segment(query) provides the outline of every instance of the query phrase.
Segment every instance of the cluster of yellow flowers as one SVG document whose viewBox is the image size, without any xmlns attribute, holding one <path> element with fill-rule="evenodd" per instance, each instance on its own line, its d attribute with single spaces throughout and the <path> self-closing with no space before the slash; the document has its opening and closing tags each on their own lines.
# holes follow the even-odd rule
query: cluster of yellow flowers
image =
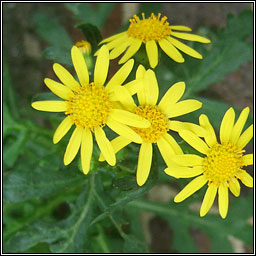
<svg viewBox="0 0 256 256">
<path fill-rule="evenodd" d="M 146 19 L 143 13 L 141 21 L 136 15 L 130 21 L 130 26 L 128 30 L 103 40 L 100 44 L 106 43 L 95 53 L 97 57 L 94 69 L 94 80 L 90 82 L 87 66 L 82 52 L 88 48 L 88 44 L 84 50 L 82 43 L 72 47 L 71 52 L 72 61 L 79 81 L 74 78 L 64 67 L 56 63 L 53 66 L 54 72 L 62 83 L 46 78 L 44 82 L 51 91 L 64 100 L 54 101 L 39 101 L 32 103 L 32 107 L 40 111 L 57 112 L 64 112 L 66 117 L 60 124 L 53 135 L 53 143 L 58 143 L 75 124 L 75 128 L 66 149 L 64 160 L 65 165 L 70 164 L 80 149 L 82 169 L 85 175 L 89 172 L 93 148 L 93 133 L 101 153 L 99 160 L 105 161 L 113 167 L 116 163 L 116 153 L 127 145 L 133 142 L 141 145 L 139 153 L 136 177 L 138 185 L 142 186 L 147 180 L 151 168 L 152 156 L 152 144 L 156 143 L 167 166 L 165 173 L 176 178 L 187 178 L 196 177 L 174 198 L 174 202 L 181 202 L 202 187 L 207 183 L 208 187 L 200 211 L 200 216 L 204 216 L 210 210 L 218 190 L 219 211 L 222 218 L 226 217 L 228 209 L 228 189 L 237 197 L 240 193 L 240 186 L 238 179 L 249 188 L 253 186 L 253 179 L 242 167 L 253 164 L 253 154 L 244 154 L 244 148 L 253 136 L 253 125 L 242 132 L 249 113 L 248 107 L 243 110 L 236 122 L 233 107 L 224 114 L 220 129 L 220 142 L 218 142 L 213 128 L 206 115 L 200 115 L 199 120 L 199 125 L 191 123 L 178 121 L 172 119 L 202 108 L 202 103 L 195 99 L 180 100 L 185 90 L 185 82 L 178 82 L 170 87 L 159 102 L 159 89 L 156 75 L 152 69 L 146 70 L 141 64 L 137 69 L 135 79 L 125 84 L 124 83 L 134 66 L 134 60 L 130 58 L 139 50 L 140 46 L 144 43 L 151 68 L 155 68 L 158 63 L 158 44 L 164 52 L 176 62 L 185 62 L 178 49 L 193 57 L 201 59 L 201 54 L 173 37 L 206 43 L 211 41 L 201 36 L 188 33 L 176 32 L 174 30 L 191 31 L 187 26 L 170 26 L 165 17 L 152 15 Z M 169 129 L 176 132 L 190 145 L 205 156 L 190 154 L 184 154 L 182 149 L 172 136 L 168 133 Z M 125 51 L 118 64 L 125 63 L 108 82 L 107 79 L 110 60 L 119 57 Z M 106 125 L 119 136 L 109 142 L 104 131 Z M 133 97 L 136 93 L 139 105 L 136 105 Z"/>
</svg>

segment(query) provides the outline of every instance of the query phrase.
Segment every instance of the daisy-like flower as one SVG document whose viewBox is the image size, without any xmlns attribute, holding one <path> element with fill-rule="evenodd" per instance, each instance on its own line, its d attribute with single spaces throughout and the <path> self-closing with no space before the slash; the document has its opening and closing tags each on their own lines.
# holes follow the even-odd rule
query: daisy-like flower
<svg viewBox="0 0 256 256">
<path fill-rule="evenodd" d="M 115 154 L 112 146 L 107 138 L 103 129 L 105 125 L 109 126 L 114 132 L 127 138 L 134 139 L 138 142 L 142 141 L 141 137 L 129 126 L 144 127 L 149 127 L 150 123 L 143 118 L 133 113 L 117 108 L 112 98 L 116 96 L 116 91 L 127 78 L 133 67 L 134 61 L 131 60 L 121 67 L 108 83 L 104 86 L 108 72 L 109 62 L 109 52 L 106 46 L 102 47 L 97 58 L 94 71 L 94 81 L 90 83 L 87 67 L 81 51 L 75 46 L 71 50 L 71 55 L 73 64 L 80 83 L 78 83 L 68 71 L 60 65 L 55 63 L 53 67 L 55 73 L 62 83 L 46 78 L 44 81 L 48 88 L 55 94 L 64 100 L 57 101 L 39 101 L 32 103 L 32 107 L 40 111 L 57 112 L 64 112 L 66 117 L 60 124 L 56 130 L 53 137 L 53 143 L 56 144 L 61 140 L 73 125 L 75 125 L 75 129 L 70 139 L 65 152 L 64 159 L 64 164 L 67 165 L 73 160 L 81 147 L 81 160 L 83 172 L 87 174 L 89 170 L 93 147 L 93 139 L 92 134 L 95 134 L 96 141 L 100 150 L 109 164 L 113 166 L 116 162 Z"/>
<path fill-rule="evenodd" d="M 229 189 L 237 198 L 240 194 L 240 186 L 238 179 L 248 187 L 253 187 L 253 179 L 243 168 L 248 165 L 253 165 L 253 154 L 244 154 L 244 148 L 249 142 L 253 135 L 253 125 L 249 126 L 242 134 L 242 131 L 249 114 L 249 109 L 247 106 L 241 113 L 237 121 L 235 123 L 235 111 L 231 108 L 227 110 L 223 118 L 220 128 L 220 143 L 218 142 L 213 128 L 209 121 L 207 116 L 202 114 L 199 118 L 200 126 L 205 129 L 204 141 L 192 132 L 184 130 L 179 132 L 179 135 L 190 145 L 205 156 L 201 157 L 197 155 L 191 154 L 179 155 L 172 159 L 178 166 L 170 166 L 164 171 L 169 175 L 179 178 L 189 178 L 198 176 L 189 183 L 175 196 L 174 201 L 178 203 L 184 200 L 202 187 L 207 183 L 208 187 L 203 200 L 200 211 L 200 217 L 205 216 L 211 207 L 218 191 L 218 196 L 219 212 L 222 218 L 226 217 L 228 209 L 228 193 Z"/>
<path fill-rule="evenodd" d="M 202 103 L 196 100 L 187 100 L 179 101 L 185 90 L 185 82 L 179 82 L 170 87 L 157 106 L 159 92 L 158 83 L 154 72 L 150 69 L 146 71 L 143 66 L 140 65 L 136 74 L 136 79 L 140 79 L 144 77 L 143 81 L 143 85 L 137 93 L 139 103 L 138 107 L 135 103 L 130 95 L 130 99 L 125 101 L 130 103 L 126 104 L 132 112 L 150 121 L 151 125 L 149 128 L 132 128 L 142 139 L 139 155 L 136 177 L 138 186 L 142 186 L 146 182 L 151 168 L 152 156 L 152 144 L 156 143 L 164 160 L 169 163 L 171 155 L 178 154 L 183 154 L 183 151 L 175 140 L 167 131 L 172 130 L 177 131 L 181 126 L 191 130 L 195 130 L 196 125 L 184 122 L 185 123 L 168 119 L 173 118 L 195 111 L 201 107 Z M 111 143 L 115 151 L 115 153 L 133 141 L 131 140 L 120 136 L 111 141 Z M 202 134 L 203 130 L 199 125 L 196 130 L 200 134 Z M 101 156 L 99 160 L 103 162 L 104 158 Z M 127 93 L 127 99 L 129 98 Z"/>
<path fill-rule="evenodd" d="M 176 31 L 191 31 L 190 27 L 178 25 L 169 25 L 166 16 L 162 17 L 160 13 L 156 16 L 152 13 L 149 18 L 145 18 L 144 12 L 141 19 L 135 14 L 130 21 L 130 25 L 127 31 L 112 36 L 103 40 L 100 44 L 105 43 L 110 51 L 110 59 L 114 59 L 121 55 L 124 51 L 125 53 L 120 60 L 119 64 L 125 63 L 128 60 L 138 51 L 143 43 L 145 44 L 146 50 L 150 65 L 154 69 L 158 63 L 158 51 L 157 42 L 160 47 L 170 58 L 179 63 L 184 62 L 184 59 L 179 50 L 195 58 L 202 59 L 202 55 L 190 47 L 174 38 L 176 38 L 204 43 L 210 43 L 210 40 L 194 34 L 181 32 Z"/>
</svg>

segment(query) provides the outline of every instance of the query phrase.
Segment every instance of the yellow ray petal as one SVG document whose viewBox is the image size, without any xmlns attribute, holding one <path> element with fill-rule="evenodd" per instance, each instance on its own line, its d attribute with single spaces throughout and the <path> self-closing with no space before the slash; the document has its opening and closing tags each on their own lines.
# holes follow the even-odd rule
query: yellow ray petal
<svg viewBox="0 0 256 256">
<path fill-rule="evenodd" d="M 167 37 L 167 40 L 171 43 L 177 48 L 183 52 L 193 57 L 198 59 L 202 59 L 203 58 L 202 55 L 195 50 L 179 41 L 171 37 Z"/>
<path fill-rule="evenodd" d="M 88 84 L 89 84 L 89 76 L 87 66 L 82 53 L 76 46 L 73 46 L 71 50 L 71 53 L 72 61 L 81 85 Z"/>
<path fill-rule="evenodd" d="M 50 101 L 37 101 L 32 103 L 32 107 L 37 110 L 51 112 L 65 112 L 67 109 L 67 105 L 65 101 L 54 101 L 48 100 Z"/>
<path fill-rule="evenodd" d="M 200 126 L 192 123 L 186 122 L 184 122 L 172 120 L 168 122 L 168 128 L 174 131 L 178 132 L 184 130 L 188 130 L 192 132 L 197 135 L 197 136 L 202 137 L 205 135 L 205 130 Z"/>
<path fill-rule="evenodd" d="M 56 130 L 53 137 L 53 143 L 55 144 L 59 142 L 66 134 L 69 130 L 73 124 L 73 122 L 68 115 L 59 125 Z"/>
<path fill-rule="evenodd" d="M 248 117 L 249 113 L 249 107 L 247 107 L 243 109 L 238 119 L 234 125 L 234 126 L 231 133 L 230 142 L 235 145 L 236 144 L 243 129 L 246 121 Z"/>
<path fill-rule="evenodd" d="M 243 172 L 238 172 L 240 173 L 236 175 L 242 182 L 245 186 L 250 187 L 252 188 L 253 186 L 253 179 L 250 174 L 249 174 L 245 171 L 241 171 Z"/>
<path fill-rule="evenodd" d="M 247 154 L 242 157 L 243 159 L 244 166 L 245 164 L 246 166 L 249 165 L 253 165 L 253 154 Z"/>
<path fill-rule="evenodd" d="M 229 142 L 231 134 L 234 124 L 235 117 L 235 113 L 233 108 L 229 108 L 226 112 L 221 123 L 220 130 L 220 140 L 222 144 L 225 144 Z"/>
<path fill-rule="evenodd" d="M 117 86 L 111 95 L 110 98 L 111 101 L 118 101 L 123 105 L 125 109 L 131 111 L 137 107 L 137 105 L 135 104 L 133 99 L 131 95 L 127 89 L 123 86 Z"/>
<path fill-rule="evenodd" d="M 107 84 L 106 87 L 107 90 L 112 90 L 117 86 L 119 86 L 123 84 L 123 83 L 129 75 L 132 69 L 134 64 L 134 60 L 132 59 L 131 59 L 122 66 L 115 74 L 110 80 Z"/>
<path fill-rule="evenodd" d="M 242 134 L 239 138 L 236 144 L 237 147 L 243 149 L 250 141 L 253 136 L 253 125 L 250 125 Z"/>
<path fill-rule="evenodd" d="M 133 41 L 132 41 L 130 46 L 124 55 L 119 61 L 118 64 L 122 64 L 124 63 L 132 57 L 139 49 L 142 43 L 142 40 L 136 38 L 135 37 Z"/>
<path fill-rule="evenodd" d="M 96 129 L 95 127 L 95 137 L 100 150 L 104 157 L 108 163 L 109 165 L 114 166 L 116 163 L 116 159 L 114 151 L 112 146 L 110 142 L 107 138 L 105 134 L 105 133 L 101 127 L 97 127 Z"/>
<path fill-rule="evenodd" d="M 85 128 L 83 130 L 81 142 L 81 163 L 83 172 L 85 175 L 88 174 L 88 173 L 90 169 L 90 165 L 93 149 L 93 143 L 92 134 L 90 130 Z"/>
<path fill-rule="evenodd" d="M 152 144 L 150 143 L 142 143 L 139 154 L 138 164 L 136 176 L 137 182 L 138 185 L 141 186 L 145 183 L 149 175 L 150 170 L 151 166 L 152 158 Z"/>
<path fill-rule="evenodd" d="M 201 166 L 203 161 L 203 158 L 197 155 L 189 154 L 186 154 L 182 155 L 178 155 L 172 156 L 172 161 L 173 161 L 181 166 L 192 166 L 190 167 L 197 166 Z"/>
<path fill-rule="evenodd" d="M 168 90 L 162 98 L 158 106 L 164 113 L 168 113 L 176 102 L 181 98 L 184 93 L 185 89 L 185 83 L 183 82 L 177 82 L 168 89 Z"/>
<path fill-rule="evenodd" d="M 190 182 L 175 196 L 174 201 L 174 202 L 178 203 L 184 200 L 197 191 L 206 184 L 208 180 L 206 179 L 204 175 L 200 175 L 202 176 L 197 177 Z"/>
<path fill-rule="evenodd" d="M 110 50 L 118 46 L 123 44 L 123 43 L 127 41 L 128 37 L 128 35 L 127 34 L 123 34 L 123 35 L 104 45 L 109 49 L 107 50 Z"/>
<path fill-rule="evenodd" d="M 157 80 L 155 75 L 154 71 L 153 71 L 149 69 L 145 73 L 144 80 L 144 87 L 146 103 L 148 105 L 156 105 L 158 99 L 159 91 Z"/>
<path fill-rule="evenodd" d="M 155 40 L 151 40 L 147 42 L 146 43 L 146 50 L 149 61 L 151 68 L 155 68 L 157 66 L 158 62 L 158 48 L 156 43 Z"/>
<path fill-rule="evenodd" d="M 55 81 L 51 79 L 47 78 L 43 80 L 44 81 L 48 88 L 56 95 L 63 99 L 67 100 L 71 99 L 70 98 L 73 94 L 72 90 L 62 84 Z"/>
<path fill-rule="evenodd" d="M 206 215 L 212 206 L 215 198 L 216 196 L 217 190 L 217 186 L 213 183 L 211 183 L 208 188 L 205 194 L 200 210 L 200 217 L 202 217 Z"/>
<path fill-rule="evenodd" d="M 171 107 L 169 111 L 168 109 L 168 118 L 180 116 L 194 111 L 202 107 L 202 103 L 196 100 L 183 100 L 173 105 L 172 108 Z"/>
<path fill-rule="evenodd" d="M 176 178 L 191 178 L 199 175 L 203 173 L 204 170 L 203 170 L 202 166 L 197 166 L 190 168 L 191 167 L 171 166 L 164 170 L 166 174 L 172 176 Z"/>
<path fill-rule="evenodd" d="M 109 37 L 103 40 L 99 43 L 99 45 L 104 43 L 109 42 L 113 40 L 121 37 L 125 34 L 127 34 L 126 30 L 125 32 L 122 32 Z"/>
<path fill-rule="evenodd" d="M 203 43 L 209 43 L 212 42 L 208 39 L 201 36 L 200 36 L 193 34 L 188 33 L 174 32 L 172 30 L 171 35 L 172 36 L 174 36 L 178 38 L 191 41 L 195 41 Z"/>
<path fill-rule="evenodd" d="M 163 39 L 159 41 L 158 42 L 163 51 L 171 58 L 175 61 L 179 63 L 183 63 L 184 62 L 184 58 L 183 57 L 180 53 L 168 40 L 164 39 Z"/>
<path fill-rule="evenodd" d="M 118 46 L 116 47 L 112 50 L 111 49 L 110 56 L 110 60 L 114 59 L 118 57 L 130 46 L 132 41 L 133 41 L 132 38 L 127 38 L 127 40 Z"/>
<path fill-rule="evenodd" d="M 99 51 L 99 53 L 97 57 L 94 72 L 94 82 L 96 86 L 100 86 L 104 85 L 105 82 L 108 74 L 109 62 L 109 52 L 106 46 L 104 44 Z"/>
<path fill-rule="evenodd" d="M 222 184 L 220 184 L 218 190 L 218 198 L 219 208 L 219 212 L 222 218 L 225 219 L 228 211 L 228 206 L 229 202 L 228 197 L 228 189 L 226 185 Z"/>
<path fill-rule="evenodd" d="M 186 31 L 192 31 L 192 29 L 186 26 L 180 25 L 171 25 L 170 28 L 171 26 L 171 30 L 175 30 Z"/>
<path fill-rule="evenodd" d="M 179 134 L 185 141 L 198 151 L 206 155 L 208 153 L 209 149 L 209 148 L 205 142 L 192 132 L 187 130 L 182 130 L 184 131 L 180 131 Z"/>
<path fill-rule="evenodd" d="M 204 128 L 206 132 L 204 138 L 209 147 L 211 147 L 217 143 L 217 140 L 215 132 L 210 122 L 209 121 L 208 117 L 206 115 L 202 114 L 201 116 L 200 114 L 199 120 L 200 126 Z"/>
<path fill-rule="evenodd" d="M 124 137 L 120 136 L 117 137 L 111 141 L 111 144 L 113 148 L 115 153 L 119 152 L 120 150 L 132 142 L 132 141 Z M 105 159 L 101 153 L 100 156 L 99 161 L 105 161 Z"/>
<path fill-rule="evenodd" d="M 232 178 L 231 180 L 230 178 L 228 185 L 229 183 L 229 188 L 231 192 L 232 192 L 234 196 L 238 197 L 240 194 L 240 185 L 236 178 Z"/>
<path fill-rule="evenodd" d="M 157 141 L 157 145 L 162 156 L 167 166 L 177 166 L 177 164 L 173 162 L 172 157 L 175 153 L 173 149 L 169 143 L 162 137 Z"/>
<path fill-rule="evenodd" d="M 136 79 L 144 78 L 145 73 L 146 71 L 144 67 L 145 66 L 139 65 L 136 71 Z"/>
<path fill-rule="evenodd" d="M 125 110 L 119 109 L 112 109 L 110 113 L 110 117 L 115 120 L 121 123 L 135 127 L 142 128 L 146 128 L 150 127 L 151 123 L 147 120 L 144 118 L 133 113 L 129 112 Z"/>
<path fill-rule="evenodd" d="M 70 139 L 65 152 L 64 159 L 64 164 L 67 165 L 71 163 L 77 154 L 81 144 L 82 135 L 83 131 L 83 128 L 80 128 L 76 127 Z"/>
<path fill-rule="evenodd" d="M 81 87 L 80 86 L 79 84 L 74 78 L 64 67 L 59 64 L 55 63 L 53 66 L 53 69 L 55 73 L 62 83 L 72 90 L 76 90 Z"/>
<path fill-rule="evenodd" d="M 118 122 L 110 118 L 109 118 L 107 122 L 108 127 L 118 134 L 127 139 L 134 142 L 138 143 L 142 143 L 142 140 L 140 136 L 132 129 L 126 125 Z"/>
<path fill-rule="evenodd" d="M 174 150 L 175 154 L 183 154 L 183 152 L 181 148 L 174 138 L 170 135 L 171 134 L 166 133 L 164 135 L 163 133 L 163 138 L 169 143 L 173 150 Z"/>
<path fill-rule="evenodd" d="M 142 79 L 137 79 L 133 80 L 125 84 L 124 86 L 128 91 L 130 95 L 134 95 L 135 94 L 143 88 L 144 84 L 144 80 Z"/>
</svg>

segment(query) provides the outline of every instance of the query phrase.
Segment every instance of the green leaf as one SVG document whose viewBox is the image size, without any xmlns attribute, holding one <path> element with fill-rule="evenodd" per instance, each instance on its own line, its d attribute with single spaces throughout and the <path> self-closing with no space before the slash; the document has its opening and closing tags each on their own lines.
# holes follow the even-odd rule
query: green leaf
<svg viewBox="0 0 256 256">
<path fill-rule="evenodd" d="M 184 97 L 186 98 L 207 88 L 212 84 L 218 82 L 226 75 L 237 70 L 242 65 L 252 60 L 253 54 L 253 50 L 252 43 L 245 40 L 252 34 L 253 28 L 253 15 L 251 11 L 245 10 L 237 16 L 229 16 L 228 19 L 226 28 L 218 33 L 216 40 L 211 43 L 212 48 L 203 54 L 204 58 L 200 61 L 194 62 L 194 66 L 191 66 L 191 69 L 187 70 L 185 76 L 179 78 L 185 79 L 187 87 Z"/>
<path fill-rule="evenodd" d="M 93 193 L 92 193 L 94 182 L 94 177 L 91 175 L 90 183 L 85 181 L 81 192 L 76 200 L 75 204 L 71 204 L 71 215 L 67 218 L 61 221 L 56 222 L 51 220 L 47 221 L 39 220 L 34 222 L 27 226 L 21 231 L 17 233 L 6 242 L 5 251 L 18 252 L 23 252 L 32 247 L 40 243 L 46 243 L 50 244 L 50 250 L 54 253 L 81 253 L 85 252 L 85 246 L 88 240 L 86 237 L 93 210 Z"/>
<path fill-rule="evenodd" d="M 45 243 L 50 243 L 55 241 L 58 239 L 62 238 L 63 236 L 62 230 L 58 227 L 53 227 L 47 223 L 42 221 L 37 221 L 39 222 L 34 223 L 24 230 L 19 232 L 18 232 L 7 241 L 4 246 L 4 251 L 7 253 L 19 253 L 23 252 L 32 247 L 40 243 L 47 242 Z"/>
<path fill-rule="evenodd" d="M 60 63 L 68 66 L 72 66 L 71 55 L 71 51 L 70 53 L 71 47 L 70 45 L 70 48 L 65 48 L 58 46 L 53 46 L 46 48 L 41 55 L 47 59 L 52 60 L 57 63 Z"/>
<path fill-rule="evenodd" d="M 5 147 L 5 151 L 3 153 L 3 162 L 7 167 L 8 168 L 12 168 L 14 165 L 24 147 L 25 144 L 28 137 L 27 131 L 26 130 L 22 130 L 18 135 L 17 138 L 12 144 Z"/>
<path fill-rule="evenodd" d="M 218 82 L 226 75 L 237 70 L 241 65 L 248 62 L 252 60 L 253 53 L 252 44 L 243 42 L 235 42 L 235 41 L 231 44 L 227 44 L 220 45 L 220 43 L 216 43 L 212 50 L 210 54 L 203 59 L 199 68 L 195 74 L 189 74 L 192 76 L 188 79 L 187 77 L 186 81 L 187 89 L 184 95 L 184 98 L 188 97 L 188 95 L 191 95 L 206 89 L 214 83 Z"/>
<path fill-rule="evenodd" d="M 43 39 L 51 45 L 61 48 L 67 49 L 71 49 L 71 48 L 73 44 L 71 40 L 63 26 L 55 19 L 51 17 L 50 18 L 47 14 L 38 12 L 39 13 L 36 13 L 34 17 L 34 21 L 37 27 L 36 31 Z"/>
<path fill-rule="evenodd" d="M 50 246 L 50 250 L 54 253 L 84 253 L 86 249 L 86 244 L 88 241 L 87 235 L 89 227 L 92 218 L 94 195 L 93 197 L 94 181 L 94 174 L 90 178 L 90 183 L 85 184 L 82 191 L 80 195 L 76 201 L 76 204 L 72 208 L 72 213 L 70 217 L 62 222 L 58 223 L 58 227 L 62 229 L 62 233 L 64 233 L 65 237 Z"/>
<path fill-rule="evenodd" d="M 109 216 L 111 214 L 116 210 L 119 209 L 125 205 L 129 202 L 139 197 L 147 192 L 153 186 L 152 182 L 148 182 L 143 186 L 134 188 L 128 192 L 126 190 L 123 194 L 121 191 L 117 190 L 118 195 L 115 201 L 116 202 L 109 202 L 110 199 L 106 197 L 105 192 L 104 192 L 102 187 L 97 179 L 96 180 L 96 185 L 95 189 L 96 198 L 102 202 L 102 205 L 104 201 L 104 205 L 103 210 L 105 211 L 98 216 L 92 221 L 91 225 L 93 225 L 98 222 Z"/>
<path fill-rule="evenodd" d="M 54 253 L 81 253 L 85 252 L 85 245 L 88 240 L 86 238 L 93 208 L 93 195 L 92 191 L 93 187 L 93 176 L 91 176 L 91 182 L 84 182 L 81 193 L 76 200 L 75 204 L 71 204 L 71 215 L 67 218 L 58 222 L 50 220 L 46 221 L 39 220 L 34 222 L 29 225 L 25 226 L 23 230 L 18 232 L 5 243 L 5 251 L 18 252 L 23 252 L 36 245 L 42 243 L 46 243 L 50 244 L 50 250 Z"/>
<path fill-rule="evenodd" d="M 133 254 L 140 253 L 146 253 L 148 252 L 145 244 L 143 241 L 141 241 L 134 236 L 132 235 L 128 235 L 124 236 L 124 238 L 125 243 L 124 244 L 124 253 L 135 253 Z"/>
<path fill-rule="evenodd" d="M 10 112 L 9 108 L 5 102 L 3 104 L 3 138 L 5 138 L 11 131 L 16 130 L 22 129 L 22 127 L 14 118 Z"/>
<path fill-rule="evenodd" d="M 133 208 L 128 208 L 130 209 L 126 209 L 126 216 L 128 217 L 130 234 L 132 234 L 127 238 L 125 239 L 124 250 L 124 252 L 129 253 L 148 253 L 149 249 L 145 239 L 144 230 L 142 225 L 141 224 L 141 218 L 140 213 L 138 210 Z M 134 241 L 133 243 L 131 242 Z"/>
<path fill-rule="evenodd" d="M 96 26 L 89 23 L 81 23 L 83 24 L 78 24 L 74 27 L 81 29 L 87 41 L 91 44 L 92 48 L 92 52 L 95 52 L 98 47 L 99 42 L 103 39 L 102 38 L 101 34 L 99 30 Z"/>
<path fill-rule="evenodd" d="M 19 114 L 18 108 L 17 105 L 17 98 L 15 93 L 12 87 L 12 82 L 8 66 L 4 58 L 3 61 L 3 100 L 4 104 L 8 105 L 8 106 L 10 109 L 10 111 L 15 118 L 18 118 Z"/>
<path fill-rule="evenodd" d="M 73 170 L 67 167 L 63 168 L 62 158 L 61 160 L 58 155 L 55 158 L 53 154 L 52 156 L 46 156 L 42 158 L 32 164 L 24 163 L 17 166 L 15 170 L 7 173 L 4 177 L 3 192 L 3 197 L 6 202 L 17 202 L 24 201 L 29 199 L 45 197 L 67 188 L 74 185 L 81 184 L 84 182 L 84 175 L 77 170 Z M 38 156 L 34 156 L 37 160 L 38 160 Z"/>
<path fill-rule="evenodd" d="M 100 28 L 102 28 L 103 27 L 105 23 L 107 18 L 113 9 L 115 5 L 115 3 L 98 3 L 96 8 L 93 7 L 91 3 L 66 3 L 65 6 L 74 14 L 76 19 L 78 19 L 87 23 L 91 23 Z"/>
</svg>

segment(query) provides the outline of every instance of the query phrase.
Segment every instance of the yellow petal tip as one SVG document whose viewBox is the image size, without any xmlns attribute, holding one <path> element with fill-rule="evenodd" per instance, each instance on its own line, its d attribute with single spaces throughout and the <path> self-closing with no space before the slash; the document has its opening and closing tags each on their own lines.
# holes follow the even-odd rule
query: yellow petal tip
<svg viewBox="0 0 256 256">
<path fill-rule="evenodd" d="M 178 197 L 177 199 L 177 195 L 174 199 L 174 202 L 177 203 L 181 202 L 181 199 L 180 201 Z"/>
</svg>

